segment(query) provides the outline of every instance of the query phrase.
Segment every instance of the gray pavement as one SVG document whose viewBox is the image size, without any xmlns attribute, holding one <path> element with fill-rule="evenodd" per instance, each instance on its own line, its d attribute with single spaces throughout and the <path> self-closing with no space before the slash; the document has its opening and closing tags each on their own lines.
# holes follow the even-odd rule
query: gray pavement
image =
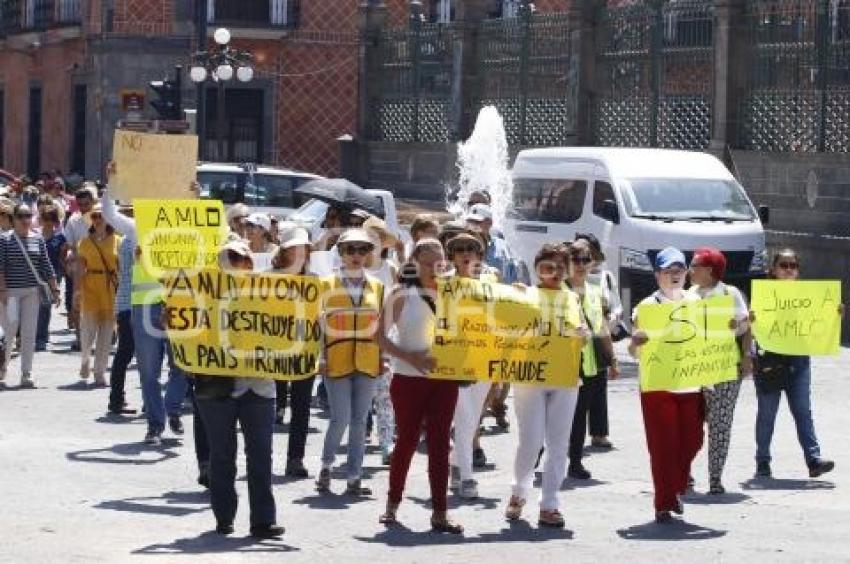
<svg viewBox="0 0 850 564">
<path fill-rule="evenodd" d="M 509 495 L 516 435 L 491 433 L 484 438 L 485 451 L 496 466 L 479 473 L 481 499 L 470 505 L 451 500 L 455 518 L 467 527 L 464 537 L 441 536 L 428 532 L 426 457 L 416 456 L 399 516 L 406 527 L 387 531 L 376 522 L 385 500 L 388 472 L 373 449 L 365 461 L 375 498 L 358 502 L 339 495 L 320 497 L 314 492 L 312 479 L 294 482 L 282 478 L 287 434 L 278 431 L 275 438 L 275 488 L 279 520 L 288 530 L 283 540 L 256 542 L 247 537 L 247 494 L 244 478 L 238 482 L 241 504 L 233 537 L 221 538 L 209 532 L 214 523 L 206 493 L 197 485 L 190 416 L 186 416 L 187 435 L 179 441 L 169 435 L 163 448 L 148 448 L 140 443 L 146 428 L 142 418 L 115 421 L 105 416 L 108 390 L 80 388 L 77 384 L 78 354 L 68 352 L 70 336 L 56 331 L 50 352 L 37 354 L 34 372 L 39 388 L 31 391 L 12 389 L 0 393 L 0 562 L 178 562 L 190 559 L 206 562 L 260 561 L 282 556 L 288 562 L 531 562 L 549 560 L 577 562 L 623 561 L 790 562 L 850 562 L 850 461 L 850 414 L 846 399 L 850 349 L 843 349 L 840 357 L 815 360 L 813 377 L 815 421 L 825 455 L 837 459 L 837 470 L 819 480 L 808 479 L 787 406 L 781 408 L 774 445 L 774 480 L 753 482 L 755 395 L 751 382 L 745 383 L 739 400 L 725 482 L 729 493 L 716 498 L 697 493 L 689 498 L 683 523 L 665 526 L 653 524 L 650 474 L 633 366 L 609 390 L 612 437 L 617 449 L 608 453 L 591 453 L 585 462 L 595 479 L 587 483 L 565 482 L 562 500 L 568 528 L 563 532 L 537 529 L 535 501 L 526 506 L 527 521 L 508 525 L 502 515 Z M 325 420 L 314 413 L 306 463 L 312 472 L 316 472 Z M 703 451 L 694 467 L 698 493 L 706 490 L 706 459 Z M 136 370 L 128 374 L 129 401 L 137 408 L 141 402 Z M 13 360 L 8 380 L 17 385 L 17 360 Z M 333 491 L 340 492 L 344 483 L 335 482 Z"/>
</svg>

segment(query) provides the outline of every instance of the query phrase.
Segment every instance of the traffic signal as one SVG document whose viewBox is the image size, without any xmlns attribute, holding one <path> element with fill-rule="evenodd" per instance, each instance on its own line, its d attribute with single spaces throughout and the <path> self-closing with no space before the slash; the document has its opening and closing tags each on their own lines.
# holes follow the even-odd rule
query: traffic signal
<svg viewBox="0 0 850 564">
<path fill-rule="evenodd" d="M 149 82 L 149 88 L 154 92 L 155 96 L 150 103 L 157 113 L 160 120 L 182 120 L 181 72 L 180 67 L 176 67 L 175 78 Z"/>
</svg>

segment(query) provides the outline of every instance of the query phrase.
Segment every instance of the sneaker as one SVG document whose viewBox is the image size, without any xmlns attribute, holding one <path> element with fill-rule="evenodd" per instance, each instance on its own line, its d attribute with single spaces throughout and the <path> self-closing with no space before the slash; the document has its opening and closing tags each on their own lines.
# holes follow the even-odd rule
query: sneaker
<svg viewBox="0 0 850 564">
<path fill-rule="evenodd" d="M 518 520 L 521 516 L 523 508 L 526 503 L 526 500 L 518 497 L 519 496 L 512 495 L 509 501 L 508 507 L 505 512 L 505 516 L 507 520 L 514 521 Z"/>
<path fill-rule="evenodd" d="M 180 415 L 168 415 L 168 421 L 169 427 L 173 434 L 182 436 L 184 433 L 184 427 L 182 423 Z"/>
<path fill-rule="evenodd" d="M 711 478 L 709 484 L 709 489 L 708 493 L 712 495 L 720 495 L 725 493 L 726 491 L 719 478 Z"/>
<path fill-rule="evenodd" d="M 485 467 L 487 463 L 487 458 L 485 453 L 481 447 L 473 449 L 473 468 L 477 468 L 480 469 Z"/>
<path fill-rule="evenodd" d="M 455 466 L 451 466 L 450 471 L 450 490 L 459 490 L 461 483 L 460 473 L 459 468 Z"/>
<path fill-rule="evenodd" d="M 772 472 L 770 463 L 766 461 L 757 462 L 757 467 L 755 477 L 760 478 L 772 478 Z"/>
<path fill-rule="evenodd" d="M 460 485 L 458 492 L 458 495 L 463 499 L 477 499 L 479 496 L 477 486 L 477 481 L 473 479 L 463 480 Z"/>
<path fill-rule="evenodd" d="M 835 465 L 833 461 L 822 459 L 816 459 L 809 464 L 809 476 L 812 478 L 816 478 L 820 476 L 833 470 Z"/>
<path fill-rule="evenodd" d="M 302 460 L 288 460 L 286 466 L 285 475 L 289 477 L 300 478 L 307 478 L 309 475 L 307 470 L 303 464 Z"/>
<path fill-rule="evenodd" d="M 144 443 L 148 445 L 156 446 L 160 446 L 162 442 L 161 439 L 161 433 L 154 430 L 149 429 L 146 434 L 144 439 Z"/>
<path fill-rule="evenodd" d="M 30 374 L 26 373 L 21 376 L 20 388 L 25 389 L 32 389 L 36 388 L 36 385 L 32 378 Z"/>
<path fill-rule="evenodd" d="M 330 469 L 324 467 L 320 472 L 317 478 L 315 483 L 317 491 L 322 493 L 330 491 L 330 486 L 331 476 Z"/>
<path fill-rule="evenodd" d="M 281 537 L 285 532 L 284 527 L 273 524 L 263 525 L 252 526 L 250 529 L 250 536 L 261 539 L 273 539 Z"/>
<path fill-rule="evenodd" d="M 613 445 L 607 437 L 601 436 L 603 437 L 593 437 L 591 441 L 591 446 L 598 449 L 605 450 L 613 450 Z"/>
<path fill-rule="evenodd" d="M 576 464 L 570 464 L 568 471 L 568 477 L 575 479 L 583 480 L 587 480 L 591 479 L 592 475 L 580 462 Z"/>
</svg>

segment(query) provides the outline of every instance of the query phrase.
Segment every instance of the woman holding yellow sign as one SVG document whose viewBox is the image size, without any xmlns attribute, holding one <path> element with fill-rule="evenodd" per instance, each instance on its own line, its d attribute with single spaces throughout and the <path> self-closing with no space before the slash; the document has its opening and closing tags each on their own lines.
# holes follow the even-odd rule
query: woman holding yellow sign
<svg viewBox="0 0 850 564">
<path fill-rule="evenodd" d="M 684 509 L 680 496 L 686 491 L 692 462 L 702 446 L 704 412 L 703 397 L 698 387 L 673 391 L 641 392 L 641 404 L 655 492 L 654 501 L 657 523 L 671 522 L 673 513 L 682 514 Z M 635 311 L 633 319 L 634 332 L 629 348 L 630 353 L 637 358 L 639 348 L 649 340 L 647 333 L 641 330 L 637 314 L 641 305 L 699 301 L 697 296 L 684 290 L 687 270 L 685 256 L 680 250 L 669 247 L 659 252 L 655 260 L 655 275 L 659 289 L 641 302 Z"/>
<path fill-rule="evenodd" d="M 748 309 L 745 299 L 738 289 L 722 282 L 726 269 L 726 260 L 721 251 L 715 248 L 706 247 L 695 250 L 690 266 L 690 276 L 692 287 L 688 290 L 702 299 L 718 296 L 732 296 L 734 303 L 733 325 L 740 349 L 741 357 L 739 369 L 741 378 L 752 374 L 752 360 L 750 356 L 752 341 Z M 708 437 L 709 494 L 722 494 L 726 491 L 722 484 L 722 475 L 729 449 L 734 412 L 740 389 L 740 379 L 730 380 L 704 389 Z"/>
<path fill-rule="evenodd" d="M 772 477 L 770 448 L 782 391 L 784 390 L 795 423 L 798 439 L 804 454 L 810 477 L 815 478 L 834 469 L 834 462 L 821 457 L 819 444 L 815 431 L 811 408 L 811 365 L 809 356 L 797 356 L 769 353 L 757 347 L 755 386 L 757 395 L 756 442 L 756 477 L 768 478 Z M 777 280 L 792 281 L 800 277 L 800 258 L 794 249 L 784 249 L 773 256 L 770 277 Z M 844 316 L 844 306 L 839 305 L 838 315 Z M 751 313 L 751 320 L 755 322 L 755 315 Z"/>
<path fill-rule="evenodd" d="M 565 388 L 557 387 L 515 386 L 514 391 L 514 401 L 519 431 L 519 438 L 514 465 L 514 483 L 506 515 L 509 520 L 518 520 L 532 490 L 535 464 L 544 445 L 546 456 L 543 468 L 542 493 L 538 523 L 546 527 L 564 527 L 565 521 L 559 510 L 558 493 L 565 476 L 569 441 L 579 391 L 578 387 Z M 585 330 L 580 322 L 578 297 L 572 292 L 563 290 L 564 277 L 567 270 L 567 249 L 559 245 L 545 244 L 537 254 L 534 265 L 540 281 L 538 288 L 544 292 L 556 292 L 554 299 L 563 301 L 565 316 L 572 316 L 568 321 L 570 330 Z"/>
<path fill-rule="evenodd" d="M 588 415 L 592 404 L 603 401 L 606 393 L 606 376 L 613 379 L 619 377 L 619 368 L 613 350 L 613 344 L 603 308 L 601 287 L 588 283 L 588 277 L 594 262 L 593 249 L 588 239 L 578 239 L 569 246 L 569 275 L 565 282 L 569 288 L 578 294 L 583 322 L 593 334 L 593 338 L 589 340 L 582 352 L 581 373 L 582 384 L 579 389 L 578 396 L 570 438 L 568 475 L 575 479 L 591 479 L 591 474 L 582 463 L 582 459 L 588 424 Z"/>
<path fill-rule="evenodd" d="M 365 451 L 366 423 L 376 389 L 376 379 L 382 372 L 380 348 L 378 342 L 378 317 L 382 308 L 384 287 L 382 283 L 365 272 L 366 263 L 375 246 L 368 233 L 364 229 L 355 228 L 343 232 L 336 245 L 342 260 L 341 270 L 326 281 L 323 301 L 325 341 L 324 348 L 324 374 L 331 415 L 324 442 L 321 470 L 315 485 L 319 492 L 330 491 L 331 470 L 344 433 L 348 426 L 347 494 L 360 496 L 371 495 L 371 490 L 361 485 L 362 464 Z"/>
</svg>

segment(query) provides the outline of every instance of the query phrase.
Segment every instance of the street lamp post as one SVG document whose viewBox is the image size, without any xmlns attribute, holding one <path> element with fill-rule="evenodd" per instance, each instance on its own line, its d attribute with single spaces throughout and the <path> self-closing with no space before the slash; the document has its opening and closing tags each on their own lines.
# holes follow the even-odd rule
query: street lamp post
<svg viewBox="0 0 850 564">
<path fill-rule="evenodd" d="M 194 62 L 190 72 L 190 78 L 196 84 L 201 85 L 209 78 L 217 83 L 217 110 L 216 133 L 218 148 L 218 160 L 224 161 L 226 148 L 225 135 L 225 84 L 235 77 L 241 82 L 246 83 L 252 80 L 254 71 L 251 65 L 253 57 L 249 52 L 240 51 L 229 46 L 231 35 L 229 30 L 225 28 L 217 28 L 213 36 L 216 46 L 211 50 L 196 52 L 193 58 Z M 201 117 L 206 125 L 206 115 Z M 205 143 L 205 139 L 201 139 L 200 143 Z"/>
</svg>

